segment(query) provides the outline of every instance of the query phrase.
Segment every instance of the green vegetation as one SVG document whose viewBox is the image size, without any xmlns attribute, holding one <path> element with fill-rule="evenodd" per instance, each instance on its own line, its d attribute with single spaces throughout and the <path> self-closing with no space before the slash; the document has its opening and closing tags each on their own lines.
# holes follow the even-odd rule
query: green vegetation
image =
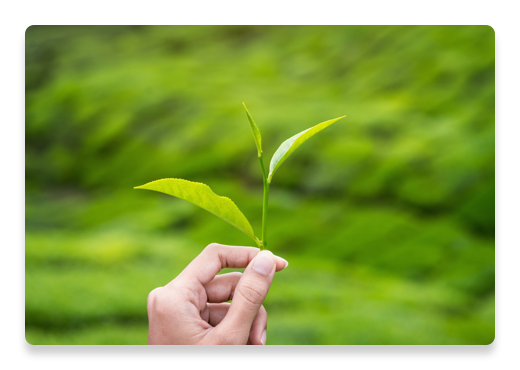
<svg viewBox="0 0 520 370">
<path fill-rule="evenodd" d="M 268 203 L 269 186 L 272 180 L 272 176 L 276 170 L 286 159 L 293 152 L 304 142 L 317 133 L 343 117 L 323 122 L 296 135 L 283 142 L 273 156 L 270 166 L 269 178 L 266 174 L 263 159 L 263 153 L 261 147 L 261 135 L 259 130 L 244 104 L 248 118 L 250 122 L 253 135 L 257 149 L 263 176 L 264 193 L 263 200 L 262 227 L 262 238 L 258 239 L 254 234 L 253 230 L 247 218 L 243 215 L 235 204 L 229 198 L 216 195 L 207 185 L 200 183 L 196 183 L 181 179 L 167 179 L 157 180 L 134 188 L 137 189 L 145 189 L 160 192 L 180 198 L 190 202 L 204 209 L 222 219 L 238 229 L 248 236 L 262 249 L 266 249 L 266 218 Z"/>
<path fill-rule="evenodd" d="M 269 315 L 268 344 L 486 344 L 494 341 L 494 147 L 494 33 L 486 26 L 349 27 L 341 26 L 241 27 L 186 26 L 164 27 L 30 27 L 26 33 L 26 274 L 26 339 L 33 344 L 145 344 L 147 340 L 146 298 L 149 291 L 170 281 L 210 242 L 253 246 L 251 239 L 195 206 L 164 195 L 133 191 L 132 186 L 158 178 L 184 178 L 208 184 L 218 194 L 230 194 L 257 231 L 262 222 L 259 198 L 263 191 L 248 128 L 238 104 L 247 101 L 268 140 L 257 147 L 270 157 L 280 142 L 311 124 L 347 114 L 345 120 L 313 138 L 313 145 L 303 145 L 283 170 L 276 172 L 276 185 L 269 193 L 269 249 L 291 262 L 287 269 L 276 275 L 265 305 Z"/>
</svg>

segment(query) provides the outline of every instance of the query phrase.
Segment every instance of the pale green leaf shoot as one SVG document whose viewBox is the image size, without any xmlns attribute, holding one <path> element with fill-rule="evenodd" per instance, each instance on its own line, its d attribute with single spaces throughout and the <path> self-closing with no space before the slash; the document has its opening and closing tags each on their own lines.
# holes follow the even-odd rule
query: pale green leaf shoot
<svg viewBox="0 0 520 370">
<path fill-rule="evenodd" d="M 343 116 L 338 118 L 326 121 L 319 124 L 310 128 L 295 135 L 283 142 L 274 154 L 271 160 L 270 165 L 270 170 L 267 182 L 270 183 L 275 172 L 288 157 L 301 145 L 311 137 L 320 131 L 324 129 L 332 124 L 337 121 L 345 117 Z"/>
<path fill-rule="evenodd" d="M 163 179 L 151 182 L 141 186 L 135 187 L 135 189 L 146 189 L 164 193 L 190 202 L 204 209 L 222 219 L 236 228 L 254 240 L 256 244 L 260 247 L 260 242 L 255 236 L 252 228 L 249 222 L 232 200 L 226 197 L 217 195 L 206 185 L 202 183 L 187 181 L 188 180 L 168 178 L 170 179 Z"/>
<path fill-rule="evenodd" d="M 261 249 L 265 249 L 267 245 L 266 236 L 269 186 L 275 172 L 286 159 L 302 144 L 311 137 L 317 133 L 345 116 L 323 122 L 296 135 L 283 142 L 273 156 L 270 165 L 270 169 L 269 176 L 267 176 L 264 165 L 260 131 L 257 126 L 244 103 L 243 103 L 249 122 L 258 153 L 258 157 L 262 170 L 264 189 L 263 199 L 262 228 L 261 241 L 255 236 L 253 230 L 249 222 L 232 200 L 226 197 L 216 195 L 207 185 L 186 180 L 173 178 L 157 180 L 134 188 L 137 189 L 146 189 L 164 193 L 190 202 L 204 209 L 222 219 L 244 233 L 252 239 Z"/>
<path fill-rule="evenodd" d="M 245 103 L 243 103 L 250 125 L 253 135 L 258 152 L 258 156 L 261 157 L 262 155 L 261 139 L 261 135 L 259 130 L 257 126 L 249 112 L 246 107 Z"/>
</svg>

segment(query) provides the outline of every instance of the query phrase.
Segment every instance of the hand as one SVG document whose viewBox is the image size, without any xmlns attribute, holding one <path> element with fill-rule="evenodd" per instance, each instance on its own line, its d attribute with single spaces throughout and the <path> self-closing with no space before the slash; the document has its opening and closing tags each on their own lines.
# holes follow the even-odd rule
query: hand
<svg viewBox="0 0 520 370">
<path fill-rule="evenodd" d="M 269 251 L 260 252 L 259 248 L 230 246 L 215 244 L 210 244 L 177 277 L 165 286 L 153 290 L 148 297 L 147 306 L 149 321 L 149 344 L 247 344 L 262 345 L 266 344 L 267 313 L 262 304 L 268 292 L 275 272 L 283 269 L 289 264 L 283 259 L 274 255 Z M 223 268 L 246 268 L 243 274 L 238 272 L 216 275 Z"/>
</svg>

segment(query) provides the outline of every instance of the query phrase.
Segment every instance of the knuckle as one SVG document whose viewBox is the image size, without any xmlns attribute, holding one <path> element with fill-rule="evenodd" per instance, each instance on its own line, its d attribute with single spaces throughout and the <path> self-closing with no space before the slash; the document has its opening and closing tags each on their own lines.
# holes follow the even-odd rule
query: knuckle
<svg viewBox="0 0 520 370">
<path fill-rule="evenodd" d="M 217 253 L 220 248 L 220 245 L 217 243 L 212 243 L 207 246 L 206 247 L 204 250 L 205 253 L 211 253 L 209 254 Z"/>
<path fill-rule="evenodd" d="M 246 302 L 252 305 L 257 305 L 262 303 L 265 298 L 262 289 L 258 285 L 251 282 L 243 282 L 239 288 L 239 292 L 242 297 L 246 300 Z"/>
<path fill-rule="evenodd" d="M 147 309 L 149 313 L 152 312 L 160 315 L 167 312 L 169 307 L 168 300 L 164 293 L 164 289 L 162 286 L 151 291 L 149 295 L 147 301 Z"/>
<path fill-rule="evenodd" d="M 205 248 L 209 250 L 214 250 L 219 248 L 220 246 L 220 244 L 216 243 L 211 243 Z"/>
<path fill-rule="evenodd" d="M 157 304 L 159 299 L 160 293 L 162 289 L 163 288 L 160 287 L 153 289 L 149 294 L 147 298 L 147 307 L 149 311 L 154 308 Z"/>
</svg>

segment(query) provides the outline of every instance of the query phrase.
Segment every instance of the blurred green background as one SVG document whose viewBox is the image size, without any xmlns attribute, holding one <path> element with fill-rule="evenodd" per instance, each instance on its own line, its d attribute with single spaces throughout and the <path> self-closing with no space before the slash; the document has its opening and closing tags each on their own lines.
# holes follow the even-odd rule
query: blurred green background
<svg viewBox="0 0 520 370">
<path fill-rule="evenodd" d="M 26 32 L 25 223 L 25 302 L 26 340 L 32 344 L 147 344 L 146 297 L 152 289 L 170 282 L 210 242 L 234 245 L 252 245 L 252 240 L 221 220 L 191 204 L 160 193 L 133 190 L 134 186 L 169 176 L 207 183 L 217 194 L 231 197 L 260 234 L 262 183 L 254 141 L 241 102 L 245 102 L 261 130 L 267 164 L 280 142 L 301 131 L 333 117 L 348 116 L 305 143 L 278 170 L 271 186 L 268 225 L 269 249 L 291 262 L 287 270 L 277 274 L 265 304 L 269 317 L 267 344 L 488 344 L 494 340 L 495 323 L 494 275 L 494 139 L 494 30 L 486 26 L 272 26 L 70 27 L 32 26 Z"/>
</svg>

